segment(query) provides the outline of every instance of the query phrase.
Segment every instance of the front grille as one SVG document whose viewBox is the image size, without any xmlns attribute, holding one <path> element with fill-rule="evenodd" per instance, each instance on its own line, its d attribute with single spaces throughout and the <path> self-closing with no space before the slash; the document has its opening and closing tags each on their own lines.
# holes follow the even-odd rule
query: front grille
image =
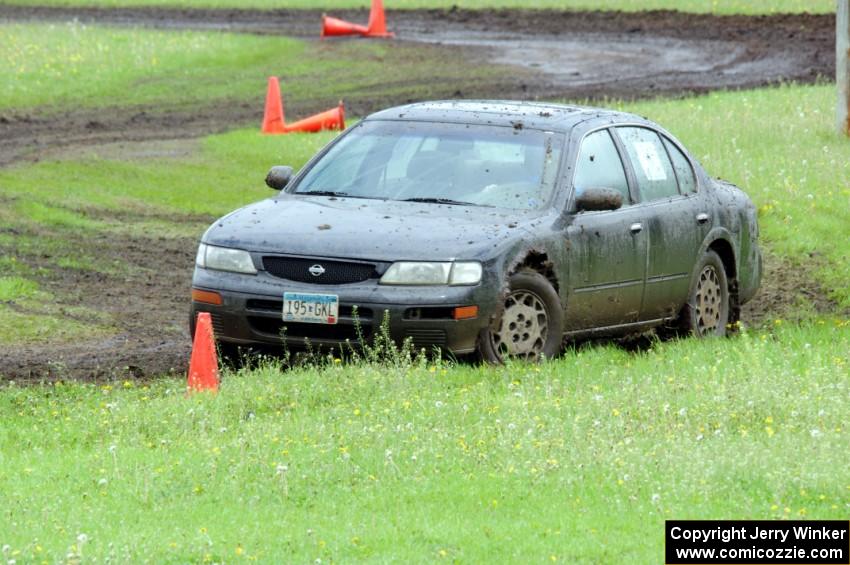
<svg viewBox="0 0 850 565">
<path fill-rule="evenodd" d="M 453 320 L 455 307 L 417 307 L 406 309 L 402 318 L 406 320 Z"/>
<path fill-rule="evenodd" d="M 249 299 L 246 303 L 246 308 L 253 310 L 260 310 L 267 311 L 282 312 L 283 305 L 282 301 L 257 299 Z"/>
<path fill-rule="evenodd" d="M 212 311 L 211 316 L 211 323 L 214 335 L 217 336 L 221 336 L 225 334 L 225 327 L 224 323 L 220 314 Z"/>
<path fill-rule="evenodd" d="M 359 334 L 355 325 L 341 324 L 334 325 L 284 322 L 280 319 L 261 317 L 248 317 L 248 322 L 255 331 L 266 334 L 289 338 L 304 338 L 314 340 L 348 341 L 355 343 L 359 341 L 359 337 L 366 339 L 371 335 L 371 326 L 361 326 Z M 285 325 L 285 332 L 281 333 Z"/>
<path fill-rule="evenodd" d="M 334 285 L 360 282 L 379 277 L 375 264 L 370 263 L 335 261 L 329 260 L 271 256 L 263 256 L 263 263 L 265 270 L 274 276 L 285 279 L 304 283 Z M 324 270 L 319 274 L 314 274 L 309 271 L 316 266 L 321 267 L 315 271 Z"/>
<path fill-rule="evenodd" d="M 445 347 L 447 340 L 446 331 L 438 329 L 408 329 L 405 333 L 405 338 L 411 338 L 414 349 L 430 349 L 434 347 Z"/>
</svg>

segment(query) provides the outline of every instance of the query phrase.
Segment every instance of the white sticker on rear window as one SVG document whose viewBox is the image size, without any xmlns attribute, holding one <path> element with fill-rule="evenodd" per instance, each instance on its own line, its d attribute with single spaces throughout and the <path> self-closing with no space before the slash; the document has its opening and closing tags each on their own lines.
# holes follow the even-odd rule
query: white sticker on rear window
<svg viewBox="0 0 850 565">
<path fill-rule="evenodd" d="M 656 145 L 650 142 L 634 141 L 635 150 L 642 169 L 648 181 L 662 181 L 667 180 L 667 176 L 659 154 Z"/>
</svg>

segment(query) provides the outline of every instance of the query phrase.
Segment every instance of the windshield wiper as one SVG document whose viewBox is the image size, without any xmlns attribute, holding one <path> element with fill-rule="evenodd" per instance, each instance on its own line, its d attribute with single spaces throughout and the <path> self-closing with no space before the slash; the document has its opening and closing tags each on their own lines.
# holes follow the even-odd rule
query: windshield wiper
<svg viewBox="0 0 850 565">
<path fill-rule="evenodd" d="M 295 192 L 292 194 L 299 195 L 322 196 L 362 199 L 387 200 L 383 197 L 363 195 L 353 195 L 344 191 L 322 190 L 317 190 L 315 191 Z"/>
<path fill-rule="evenodd" d="M 340 191 L 326 190 L 316 190 L 312 191 L 296 192 L 293 194 L 300 195 L 326 196 L 350 196 L 347 192 Z"/>
<path fill-rule="evenodd" d="M 471 203 L 472 202 L 459 201 L 445 198 L 423 197 L 415 197 L 413 198 L 404 199 L 401 201 L 410 202 L 432 203 L 441 204 L 456 205 L 473 206 L 479 206 L 479 204 Z"/>
</svg>

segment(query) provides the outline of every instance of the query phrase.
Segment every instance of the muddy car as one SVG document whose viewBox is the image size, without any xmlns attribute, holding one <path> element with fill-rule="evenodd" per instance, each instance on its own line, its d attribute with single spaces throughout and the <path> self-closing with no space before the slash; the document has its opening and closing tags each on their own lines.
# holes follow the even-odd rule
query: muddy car
<svg viewBox="0 0 850 565">
<path fill-rule="evenodd" d="M 273 167 L 265 182 L 280 194 L 238 210 L 216 221 L 201 238 L 193 281 L 191 316 L 210 311 L 216 338 L 224 345 L 291 345 L 339 349 L 376 335 L 385 320 L 394 340 L 459 355 L 475 353 L 488 362 L 556 356 L 567 337 L 630 335 L 658 327 L 682 330 L 697 336 L 723 336 L 738 319 L 740 308 L 758 289 L 761 273 L 756 210 L 746 194 L 729 183 L 712 180 L 681 144 L 660 126 L 634 115 L 594 108 L 498 101 L 451 101 L 413 104 L 376 112 L 341 134 L 294 175 L 290 167 Z"/>
</svg>

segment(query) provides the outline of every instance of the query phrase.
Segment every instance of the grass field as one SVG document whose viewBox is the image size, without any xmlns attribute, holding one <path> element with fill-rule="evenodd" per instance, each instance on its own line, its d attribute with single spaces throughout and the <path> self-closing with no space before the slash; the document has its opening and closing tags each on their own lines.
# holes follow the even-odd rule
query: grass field
<svg viewBox="0 0 850 565">
<path fill-rule="evenodd" d="M 435 362 L 346 365 L 335 361 L 284 371 L 274 365 L 225 376 L 220 395 L 186 398 L 182 379 L 25 386 L 0 381 L 0 554 L 5 562 L 351 562 L 661 562 L 665 518 L 846 518 L 850 508 L 850 482 L 842 471 L 850 442 L 845 420 L 850 369 L 850 323 L 836 313 L 793 324 L 782 318 L 728 340 L 666 342 L 634 354 L 612 345 L 586 347 L 540 366 L 481 367 Z M 103 242 L 156 237 L 193 243 L 212 217 L 271 194 L 261 180 L 271 164 L 301 165 L 335 134 L 263 137 L 255 127 L 200 139 L 157 143 L 157 158 L 133 145 L 80 148 L 37 163 L 0 168 L 0 345 L 4 350 L 32 342 L 79 342 L 114 332 L 115 320 L 93 302 L 83 307 L 53 284 L 66 271 L 133 277 L 140 267 L 104 255 Z M 0 55 L 0 108 L 30 111 L 152 104 L 208 103 L 260 92 L 269 66 L 291 73 L 285 83 L 299 96 L 345 89 L 368 94 L 376 72 L 392 61 L 432 74 L 430 58 L 378 45 L 340 45 L 309 55 L 296 40 L 212 34 L 4 24 Z M 683 140 L 710 172 L 744 186 L 759 206 L 764 245 L 794 266 L 807 266 L 841 306 L 850 308 L 850 261 L 845 236 L 850 220 L 850 145 L 832 132 L 832 86 L 786 87 L 619 105 L 657 120 Z M 307 70 L 318 68 L 333 78 L 312 91 Z M 223 50 L 213 63 L 210 45 Z"/>
<path fill-rule="evenodd" d="M 845 415 L 850 364 L 850 325 L 845 321 L 826 321 L 733 339 L 668 343 L 636 355 L 611 346 L 587 348 L 541 366 L 511 366 L 499 369 L 425 364 L 310 368 L 282 372 L 273 367 L 226 377 L 220 395 L 185 398 L 181 381 L 5 387 L 0 396 L 0 529 L 0 544 L 7 544 L 6 557 L 22 562 L 97 561 L 181 563 L 349 561 L 456 562 L 660 563 L 665 518 L 845 518 L 850 510 L 850 484 L 842 470 L 850 441 Z"/>
<path fill-rule="evenodd" d="M 449 82 L 461 79 L 467 82 L 494 76 L 500 67 L 456 61 L 444 65 L 447 48 L 373 42 L 328 42 L 308 47 L 304 42 L 292 38 L 211 32 L 128 29 L 70 23 L 64 24 L 0 24 L 0 109 L 54 111 L 74 108 L 139 105 L 175 108 L 256 98 L 260 100 L 269 74 L 280 76 L 285 99 L 295 101 L 357 97 L 369 92 L 385 95 L 411 92 L 409 76 L 437 76 Z M 428 96 L 429 85 L 419 84 L 416 94 Z"/>
<path fill-rule="evenodd" d="M 500 8 L 543 8 L 573 10 L 618 10 L 633 11 L 666 9 L 704 13 L 727 14 L 761 14 L 795 12 L 827 13 L 835 11 L 835 3 L 831 0 L 386 0 L 385 7 L 389 9 L 433 8 L 449 8 L 455 5 L 462 8 L 475 9 Z M 369 8 L 368 0 L 325 0 L 318 4 L 312 0 L 38 0 L 40 5 L 121 7 L 134 6 L 161 6 L 276 9 L 281 8 Z M 9 4 L 32 4 L 27 0 L 4 0 Z"/>
</svg>

